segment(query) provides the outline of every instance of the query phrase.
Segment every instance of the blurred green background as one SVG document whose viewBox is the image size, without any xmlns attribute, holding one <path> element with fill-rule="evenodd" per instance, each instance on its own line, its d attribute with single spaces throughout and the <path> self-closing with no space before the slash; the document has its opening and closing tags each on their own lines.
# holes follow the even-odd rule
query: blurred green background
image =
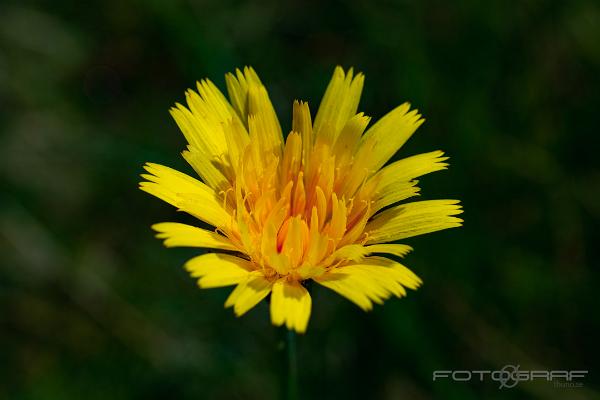
<svg viewBox="0 0 600 400">
<path fill-rule="evenodd" d="M 407 99 L 428 118 L 398 157 L 442 148 L 451 156 L 451 169 L 422 178 L 423 198 L 459 198 L 465 203 L 465 227 L 404 241 L 416 249 L 405 261 L 426 283 L 403 300 L 394 299 L 368 313 L 320 286 L 313 290 L 313 314 L 307 334 L 298 339 L 302 398 L 318 399 L 535 399 L 599 398 L 598 227 L 600 212 L 600 169 L 597 162 L 600 94 L 600 4 L 596 1 L 395 1 L 282 2 L 114 0 L 80 2 L 3 1 L 0 7 L 0 399 L 275 399 L 281 395 L 283 362 L 280 333 L 270 325 L 266 303 L 239 319 L 222 307 L 229 289 L 198 290 L 181 265 L 198 250 L 164 248 L 148 227 L 155 222 L 192 220 L 137 189 L 142 164 L 149 160 L 192 172 L 179 155 L 186 143 L 166 110 L 200 79 L 207 76 L 224 90 L 224 73 L 245 65 L 254 65 L 268 88 L 285 130 L 290 128 L 292 99 L 308 100 L 314 113 L 335 65 L 353 66 L 367 74 L 361 110 L 377 118 Z M 497 382 L 432 382 L 435 369 L 498 369 L 509 363 L 523 369 L 589 369 L 583 388 L 556 388 L 549 382 L 521 382 L 516 388 L 499 390 Z"/>
</svg>

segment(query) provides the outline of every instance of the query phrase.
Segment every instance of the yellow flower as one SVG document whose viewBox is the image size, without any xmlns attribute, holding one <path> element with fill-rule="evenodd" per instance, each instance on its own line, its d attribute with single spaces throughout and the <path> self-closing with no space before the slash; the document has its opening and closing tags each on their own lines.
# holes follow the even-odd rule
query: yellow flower
<svg viewBox="0 0 600 400">
<path fill-rule="evenodd" d="M 207 248 L 224 251 L 204 254 L 190 260 L 184 265 L 202 288 L 236 285 L 225 304 L 241 316 L 270 294 L 271 322 L 302 333 L 306 330 L 311 311 L 311 296 L 302 282 L 312 280 L 338 293 L 366 310 L 392 296 L 403 297 L 406 293 L 405 288 L 416 289 L 422 282 L 413 272 L 395 260 L 381 255 L 402 257 L 412 250 L 410 246 L 390 242 L 461 225 L 462 220 L 454 216 L 462 212 L 457 200 L 434 200 L 395 204 L 418 194 L 416 177 L 447 168 L 442 151 L 435 151 L 406 158 L 384 166 L 425 120 L 407 103 L 397 107 L 368 129 L 369 117 L 357 111 L 365 76 L 336 67 L 313 123 L 307 102 L 294 102 L 291 133 L 285 138 L 265 88 L 252 67 L 226 75 L 229 102 L 210 80 L 197 83 L 197 91 L 186 91 L 187 108 L 179 103 L 170 110 L 189 144 L 183 156 L 200 177 L 201 181 L 162 165 L 147 163 L 140 188 L 213 227 L 208 229 L 172 222 L 159 223 L 153 226 L 167 247 L 183 246 Z"/>
</svg>

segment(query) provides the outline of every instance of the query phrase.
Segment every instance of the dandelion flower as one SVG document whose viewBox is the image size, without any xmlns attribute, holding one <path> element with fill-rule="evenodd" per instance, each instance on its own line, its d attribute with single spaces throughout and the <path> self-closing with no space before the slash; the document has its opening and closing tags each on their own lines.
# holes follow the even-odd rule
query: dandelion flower
<svg viewBox="0 0 600 400">
<path fill-rule="evenodd" d="M 435 151 L 406 158 L 385 165 L 425 120 L 407 102 L 394 109 L 369 128 L 370 118 L 357 111 L 364 80 L 364 75 L 336 67 L 313 122 L 307 102 L 294 102 L 291 132 L 285 137 L 266 90 L 253 68 L 225 75 L 229 101 L 211 81 L 203 80 L 185 94 L 187 107 L 178 103 L 170 111 L 189 144 L 182 155 L 199 176 L 199 180 L 165 166 L 147 162 L 140 188 L 204 222 L 203 227 L 171 222 L 158 223 L 152 226 L 167 247 L 188 246 L 215 250 L 191 259 L 184 266 L 202 289 L 236 285 L 224 304 L 240 317 L 270 294 L 270 312 L 272 323 L 302 333 L 306 331 L 313 303 L 304 283 L 311 280 L 336 292 L 367 311 L 392 296 L 404 297 L 407 289 L 416 289 L 422 282 L 415 274 L 396 260 L 412 250 L 410 246 L 391 242 L 461 225 L 461 208 L 457 200 L 434 200 L 399 203 L 418 194 L 417 177 L 448 167 L 443 152 Z"/>
</svg>

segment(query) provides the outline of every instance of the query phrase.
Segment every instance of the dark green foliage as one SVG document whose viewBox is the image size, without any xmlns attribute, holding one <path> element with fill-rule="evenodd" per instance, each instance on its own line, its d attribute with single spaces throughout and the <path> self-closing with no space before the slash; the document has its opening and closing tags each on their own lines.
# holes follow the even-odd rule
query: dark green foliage
<svg viewBox="0 0 600 400">
<path fill-rule="evenodd" d="M 270 325 L 266 303 L 237 320 L 223 305 L 228 289 L 198 290 L 181 265 L 198 251 L 163 248 L 149 229 L 153 222 L 193 220 L 137 189 L 142 163 L 150 160 L 192 172 L 179 155 L 185 141 L 166 110 L 198 79 L 208 77 L 224 90 L 224 73 L 247 64 L 254 66 L 269 89 L 285 130 L 290 128 L 292 100 L 307 100 L 315 112 L 334 65 L 353 66 L 367 74 L 361 111 L 376 118 L 407 99 L 428 119 L 397 157 L 441 149 L 451 156 L 451 169 L 421 178 L 422 198 L 457 198 L 464 201 L 464 227 L 404 241 L 416 249 L 404 260 L 424 281 L 423 287 L 402 300 L 392 300 L 368 314 L 318 285 L 313 287 L 313 314 L 307 335 L 297 337 L 301 397 L 315 399 L 352 398 L 413 399 L 598 398 L 598 289 L 600 170 L 597 162 L 600 95 L 600 3 L 593 1 L 404 1 L 282 2 L 278 1 L 112 1 L 1 2 L 0 20 L 0 399 L 275 399 L 282 393 L 280 334 Z M 494 382 L 431 382 L 434 369 L 495 369 L 518 363 L 522 369 L 586 369 L 592 371 L 581 389 L 555 389 L 550 382 L 522 383 L 517 388 L 499 390 Z"/>
</svg>

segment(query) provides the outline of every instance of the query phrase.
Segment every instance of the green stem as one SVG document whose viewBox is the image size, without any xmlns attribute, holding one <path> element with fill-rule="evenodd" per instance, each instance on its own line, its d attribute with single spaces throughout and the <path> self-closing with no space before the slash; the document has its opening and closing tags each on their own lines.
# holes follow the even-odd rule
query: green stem
<svg viewBox="0 0 600 400">
<path fill-rule="evenodd" d="M 287 400 L 298 400 L 298 376 L 297 357 L 296 334 L 295 330 L 287 330 L 286 337 L 287 370 Z"/>
</svg>

